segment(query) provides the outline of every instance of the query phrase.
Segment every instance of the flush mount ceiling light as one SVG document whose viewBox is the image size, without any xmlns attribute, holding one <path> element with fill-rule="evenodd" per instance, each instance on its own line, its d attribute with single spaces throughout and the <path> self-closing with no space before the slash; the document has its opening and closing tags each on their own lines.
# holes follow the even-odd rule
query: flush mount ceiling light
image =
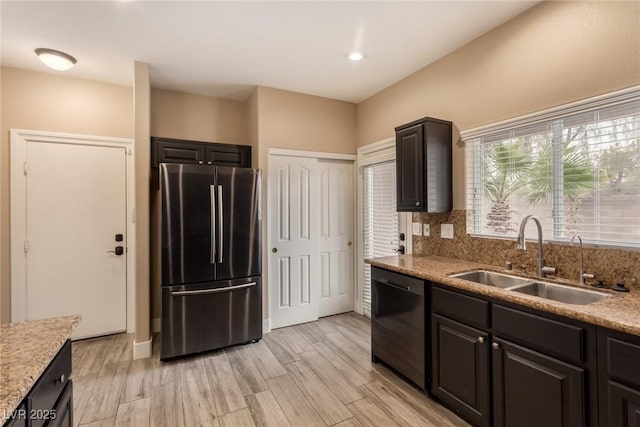
<svg viewBox="0 0 640 427">
<path fill-rule="evenodd" d="M 357 62 L 362 60 L 363 58 L 364 60 L 365 55 L 363 52 L 357 51 L 352 51 L 347 54 L 347 58 L 351 61 Z"/>
<path fill-rule="evenodd" d="M 72 56 L 66 53 L 59 51 L 51 49 L 45 48 L 35 48 L 35 53 L 44 64 L 53 69 L 60 71 L 64 71 L 69 69 L 73 67 L 78 61 Z"/>
</svg>

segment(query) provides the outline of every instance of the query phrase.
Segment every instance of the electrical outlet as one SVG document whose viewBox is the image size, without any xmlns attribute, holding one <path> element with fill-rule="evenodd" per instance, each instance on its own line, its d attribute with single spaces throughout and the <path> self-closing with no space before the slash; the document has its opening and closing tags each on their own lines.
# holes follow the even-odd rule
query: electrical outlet
<svg viewBox="0 0 640 427">
<path fill-rule="evenodd" d="M 454 233 L 453 224 L 441 224 L 441 237 L 444 238 L 449 239 L 453 239 L 454 235 Z"/>
<path fill-rule="evenodd" d="M 430 236 L 430 224 L 422 224 L 422 232 L 423 236 L 427 237 Z"/>
<path fill-rule="evenodd" d="M 422 236 L 422 228 L 420 223 L 412 223 L 412 234 L 415 236 Z"/>
</svg>

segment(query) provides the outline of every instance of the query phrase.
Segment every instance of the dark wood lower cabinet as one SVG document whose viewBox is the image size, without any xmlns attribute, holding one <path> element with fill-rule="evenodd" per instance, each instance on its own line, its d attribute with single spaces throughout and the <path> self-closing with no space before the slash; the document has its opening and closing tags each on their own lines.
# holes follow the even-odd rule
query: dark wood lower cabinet
<svg viewBox="0 0 640 427">
<path fill-rule="evenodd" d="M 69 380 L 54 409 L 55 417 L 48 426 L 55 427 L 73 427 L 73 385 L 72 380 Z"/>
<path fill-rule="evenodd" d="M 631 427 L 640 427 L 640 391 L 622 385 L 610 380 L 606 383 L 608 398 L 608 402 L 606 411 L 609 415 L 605 425 Z"/>
<path fill-rule="evenodd" d="M 600 426 L 640 427 L 640 337 L 599 328 L 598 333 L 598 361 L 600 409 Z"/>
<path fill-rule="evenodd" d="M 490 423 L 489 340 L 487 333 L 433 313 L 431 318 L 432 344 L 432 394 L 446 404 L 462 417 L 479 427 L 488 427 Z"/>
<path fill-rule="evenodd" d="M 67 340 L 58 353 L 35 383 L 11 418 L 4 423 L 4 427 L 73 427 L 73 384 L 70 378 L 72 361 L 71 341 Z"/>
<path fill-rule="evenodd" d="M 586 405 L 585 370 L 529 349 L 498 339 L 494 339 L 492 345 L 494 426 L 521 427 L 576 427 L 586 425 Z"/>
</svg>

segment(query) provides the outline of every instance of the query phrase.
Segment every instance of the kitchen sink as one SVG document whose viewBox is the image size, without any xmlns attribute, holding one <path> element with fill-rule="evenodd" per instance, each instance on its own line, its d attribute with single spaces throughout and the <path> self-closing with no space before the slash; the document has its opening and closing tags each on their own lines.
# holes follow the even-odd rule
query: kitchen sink
<svg viewBox="0 0 640 427">
<path fill-rule="evenodd" d="M 449 277 L 461 279 L 470 281 L 490 286 L 493 286 L 505 289 L 519 285 L 522 285 L 531 283 L 530 279 L 484 270 L 475 270 L 467 272 L 450 275 Z"/>
<path fill-rule="evenodd" d="M 530 278 L 526 278 L 485 270 L 475 270 L 467 272 L 449 275 L 449 277 L 465 280 L 489 286 L 499 287 L 506 290 L 539 297 L 547 299 L 575 305 L 586 305 L 611 296 L 606 293 L 563 285 L 537 281 Z"/>
<path fill-rule="evenodd" d="M 586 305 L 600 300 L 609 297 L 608 294 L 596 291 L 575 288 L 567 286 L 540 282 L 535 282 L 514 287 L 508 290 L 525 294 L 576 305 Z"/>
</svg>

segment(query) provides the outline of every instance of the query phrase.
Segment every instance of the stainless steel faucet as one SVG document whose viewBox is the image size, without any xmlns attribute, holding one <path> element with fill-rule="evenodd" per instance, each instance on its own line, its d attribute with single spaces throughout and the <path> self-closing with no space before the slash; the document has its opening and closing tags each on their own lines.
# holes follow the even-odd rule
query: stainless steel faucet
<svg viewBox="0 0 640 427">
<path fill-rule="evenodd" d="M 516 249 L 522 250 L 526 250 L 526 242 L 524 233 L 525 227 L 529 219 L 531 219 L 537 224 L 538 238 L 538 249 L 537 270 L 537 274 L 539 277 L 543 277 L 548 274 L 556 274 L 556 267 L 545 267 L 545 263 L 543 255 L 543 250 L 542 227 L 539 218 L 533 215 L 527 215 L 521 222 L 516 244 Z"/>
<path fill-rule="evenodd" d="M 583 242 L 581 236 L 578 234 L 574 234 L 571 239 L 571 244 L 573 244 L 575 239 L 577 238 L 579 242 L 580 258 L 579 282 L 583 286 L 585 283 L 585 279 L 594 279 L 594 274 L 588 274 L 584 273 L 584 261 Z"/>
</svg>

